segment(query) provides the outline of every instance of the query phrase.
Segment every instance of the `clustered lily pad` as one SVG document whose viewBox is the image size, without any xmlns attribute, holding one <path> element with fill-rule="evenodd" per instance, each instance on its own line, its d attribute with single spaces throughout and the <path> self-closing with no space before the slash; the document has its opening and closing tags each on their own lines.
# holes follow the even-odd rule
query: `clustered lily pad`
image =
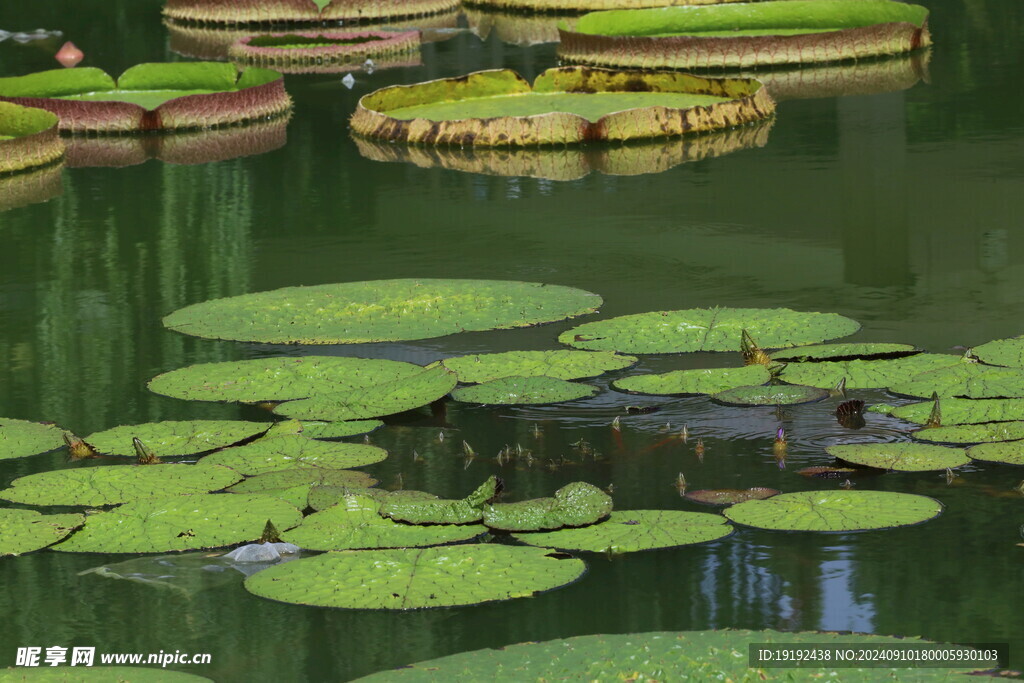
<svg viewBox="0 0 1024 683">
<path fill-rule="evenodd" d="M 369 58 L 376 63 L 408 55 L 418 50 L 420 45 L 420 35 L 418 31 L 322 31 L 318 32 L 301 32 L 248 35 L 233 43 L 228 50 L 228 56 L 233 62 L 245 65 L 273 69 L 286 73 L 332 73 L 341 69 L 361 66 Z"/>
<path fill-rule="evenodd" d="M 970 461 L 963 449 L 926 444 L 904 443 L 866 443 L 864 444 L 853 444 L 833 445 L 826 448 L 827 453 L 848 463 L 887 470 L 908 472 L 919 471 L 941 470 L 962 466 Z"/>
<path fill-rule="evenodd" d="M 884 388 L 926 372 L 962 366 L 963 362 L 959 356 L 940 354 L 922 354 L 888 360 L 861 360 L 790 363 L 781 371 L 780 378 L 786 382 L 831 389 L 844 379 L 847 389 Z"/>
<path fill-rule="evenodd" d="M 511 376 L 522 377 L 544 376 L 565 380 L 593 377 L 608 371 L 626 368 L 636 363 L 638 358 L 609 352 L 592 352 L 569 350 L 548 351 L 512 351 L 500 353 L 477 354 L 444 359 L 443 364 L 458 375 L 459 381 L 463 383 L 480 383 Z"/>
<path fill-rule="evenodd" d="M 607 521 L 581 528 L 568 528 L 555 531 L 512 534 L 516 539 L 532 545 L 583 551 L 621 553 L 672 547 L 716 540 L 733 533 L 733 528 L 721 515 L 671 510 L 631 510 L 612 512 Z"/>
<path fill-rule="evenodd" d="M 794 531 L 852 531 L 889 528 L 920 523 L 937 516 L 944 506 L 938 501 L 921 495 L 880 491 L 828 490 L 787 493 L 763 500 L 752 500 L 725 508 L 724 515 L 735 523 L 763 529 Z"/>
<path fill-rule="evenodd" d="M 961 362 L 950 366 L 922 373 L 898 382 L 893 382 L 888 385 L 889 391 L 902 395 L 926 398 L 937 394 L 940 398 L 955 397 L 976 399 L 989 398 L 1024 398 L 1024 368 L 1008 368 L 988 366 L 977 363 Z"/>
<path fill-rule="evenodd" d="M 925 428 L 912 433 L 912 437 L 917 440 L 931 442 L 968 444 L 1010 441 L 1024 439 L 1024 420 L 1023 421 L 1005 422 L 977 424 L 950 425 Z"/>
<path fill-rule="evenodd" d="M 576 400 L 592 396 L 597 393 L 596 387 L 555 378 L 540 376 L 521 377 L 517 376 L 509 376 L 457 389 L 452 392 L 452 397 L 457 401 L 483 404 L 498 405 L 548 404 Z"/>
<path fill-rule="evenodd" d="M 379 447 L 362 444 L 336 443 L 315 440 L 302 435 L 283 435 L 260 439 L 249 444 L 219 451 L 203 458 L 200 464 L 215 464 L 229 467 L 246 476 L 299 467 L 308 467 L 341 469 L 364 466 L 383 461 L 387 458 L 387 451 Z"/>
<path fill-rule="evenodd" d="M 527 531 L 550 530 L 566 527 L 577 527 L 594 524 L 608 516 L 613 506 L 611 497 L 599 488 L 585 482 L 573 482 L 559 489 L 552 498 L 544 498 L 511 503 L 498 503 L 486 505 L 483 509 L 483 522 L 487 527 L 509 531 Z"/>
<path fill-rule="evenodd" d="M 740 368 L 713 368 L 672 371 L 665 373 L 633 376 L 616 380 L 611 384 L 617 390 L 634 393 L 661 395 L 713 394 L 737 387 L 765 384 L 771 379 L 771 374 L 764 365 L 751 365 Z"/>
<path fill-rule="evenodd" d="M 712 398 L 717 402 L 727 405 L 746 406 L 785 405 L 792 405 L 820 401 L 829 396 L 829 392 L 823 389 L 811 386 L 787 385 L 751 386 L 741 386 L 714 394 Z"/>
<path fill-rule="evenodd" d="M 40 549 L 59 541 L 85 522 L 85 515 L 73 513 L 66 514 L 44 515 L 36 511 L 5 508 L 0 510 L 0 556 L 9 555 L 18 555 Z"/>
<path fill-rule="evenodd" d="M 940 404 L 942 425 L 976 424 L 990 422 L 1024 420 L 1024 399 L 976 399 L 942 398 Z M 928 422 L 935 405 L 933 400 L 888 408 L 887 415 L 919 424 L 924 424 Z M 878 407 L 872 405 L 872 410 Z"/>
<path fill-rule="evenodd" d="M 58 117 L 50 112 L 6 102 L 0 101 L 0 175 L 34 169 L 58 162 L 64 155 L 65 149 L 58 132 Z"/>
<path fill-rule="evenodd" d="M 133 439 L 139 439 L 159 457 L 193 455 L 236 444 L 266 432 L 271 425 L 266 423 L 224 420 L 193 420 L 189 421 L 168 421 L 135 425 L 125 425 L 98 432 L 85 437 L 85 441 L 98 452 L 113 455 L 131 456 L 136 454 Z"/>
<path fill-rule="evenodd" d="M 65 430 L 53 425 L 9 418 L 0 418 L 0 460 L 25 457 L 54 450 L 64 445 Z"/>
</svg>

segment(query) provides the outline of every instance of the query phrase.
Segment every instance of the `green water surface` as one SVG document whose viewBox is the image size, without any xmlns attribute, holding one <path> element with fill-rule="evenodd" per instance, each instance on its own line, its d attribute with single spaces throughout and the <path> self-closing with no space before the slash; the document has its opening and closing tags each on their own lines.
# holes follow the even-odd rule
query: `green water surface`
<svg viewBox="0 0 1024 683">
<path fill-rule="evenodd" d="M 110 101 L 132 103 L 151 110 L 172 99 L 189 95 L 208 94 L 221 91 L 205 89 L 181 90 L 115 90 L 77 94 L 64 96 L 57 99 L 92 101 Z"/>
</svg>

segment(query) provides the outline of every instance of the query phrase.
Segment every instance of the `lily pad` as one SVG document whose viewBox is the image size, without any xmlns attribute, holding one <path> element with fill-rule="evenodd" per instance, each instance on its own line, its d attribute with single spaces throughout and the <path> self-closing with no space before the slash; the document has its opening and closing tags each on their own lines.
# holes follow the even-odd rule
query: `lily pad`
<svg viewBox="0 0 1024 683">
<path fill-rule="evenodd" d="M 339 486 L 358 488 L 370 488 L 379 482 L 365 472 L 342 469 L 312 468 L 306 467 L 272 471 L 250 477 L 231 487 L 227 492 L 236 494 L 265 493 L 270 494 L 275 491 L 288 490 L 305 484 Z"/>
<path fill-rule="evenodd" d="M 741 368 L 720 368 L 681 370 L 664 373 L 634 376 L 616 380 L 611 384 L 617 390 L 634 393 L 661 395 L 713 394 L 736 387 L 766 384 L 771 378 L 769 371 L 762 365 L 751 365 Z"/>
<path fill-rule="evenodd" d="M 513 351 L 500 353 L 476 354 L 445 359 L 442 364 L 457 374 L 461 383 L 480 383 L 506 377 L 526 377 L 543 376 L 566 380 L 594 377 L 608 371 L 629 367 L 637 362 L 637 358 L 609 352 L 591 352 L 568 350 L 549 351 Z"/>
<path fill-rule="evenodd" d="M 316 511 L 322 511 L 340 502 L 347 496 L 354 495 L 372 498 L 382 504 L 386 499 L 410 501 L 415 500 L 438 500 L 438 496 L 422 491 L 407 489 L 389 491 L 382 489 L 346 487 L 342 486 L 321 485 L 312 487 L 309 491 L 307 499 L 308 506 Z"/>
<path fill-rule="evenodd" d="M 750 500 L 762 500 L 780 494 L 779 490 L 763 487 L 755 487 L 743 490 L 739 489 L 715 489 L 687 491 L 684 497 L 695 502 L 710 505 L 730 505 Z"/>
<path fill-rule="evenodd" d="M 787 493 L 764 500 L 753 500 L 725 508 L 724 515 L 735 523 L 763 529 L 794 531 L 852 531 L 889 528 L 921 523 L 939 515 L 943 506 L 939 501 L 920 495 L 881 491 L 830 490 Z"/>
<path fill-rule="evenodd" d="M 109 511 L 89 515 L 84 527 L 54 549 L 70 552 L 139 553 L 178 551 L 220 547 L 259 540 L 269 519 L 278 529 L 288 529 L 300 523 L 302 515 L 296 508 L 281 500 L 262 495 L 234 496 L 219 494 L 186 495 L 133 501 Z"/>
<path fill-rule="evenodd" d="M 309 438 L 320 439 L 333 439 L 368 433 L 375 430 L 384 425 L 381 420 L 370 419 L 366 420 L 343 420 L 327 422 L 321 421 L 302 421 L 302 433 Z"/>
<path fill-rule="evenodd" d="M 943 443 L 972 444 L 1011 441 L 1024 439 L 1024 421 L 992 423 L 953 425 L 926 428 L 912 432 L 911 436 L 916 440 Z"/>
<path fill-rule="evenodd" d="M 4 174 L 34 169 L 54 163 L 62 158 L 65 150 L 57 129 L 59 120 L 56 115 L 36 108 L 22 106 L 7 102 L 0 102 L 0 174 Z"/>
<path fill-rule="evenodd" d="M 582 576 L 586 567 L 581 560 L 564 557 L 542 548 L 468 544 L 412 550 L 370 550 L 333 552 L 272 567 L 247 578 L 244 585 L 251 592 L 262 597 L 292 603 L 356 609 L 411 609 L 474 604 L 530 596 L 568 584 Z"/>
<path fill-rule="evenodd" d="M 346 495 L 335 505 L 306 517 L 301 525 L 283 534 L 282 538 L 305 549 L 322 551 L 376 548 L 404 548 L 430 546 L 469 540 L 486 532 L 486 528 L 481 525 L 411 525 L 398 523 L 380 516 L 381 501 L 373 497 L 358 495 Z"/>
<path fill-rule="evenodd" d="M 726 405 L 747 406 L 784 405 L 793 405 L 820 401 L 829 396 L 829 391 L 811 386 L 787 385 L 753 386 L 742 386 L 716 393 L 711 397 L 715 401 Z"/>
<path fill-rule="evenodd" d="M 113 455 L 134 456 L 136 452 L 133 441 L 136 437 L 159 457 L 191 455 L 226 447 L 254 437 L 270 429 L 271 424 L 243 421 L 192 420 L 188 421 L 169 421 L 121 426 L 95 433 L 84 438 L 98 452 Z"/>
<path fill-rule="evenodd" d="M 275 413 L 293 418 L 335 421 L 350 420 L 389 415 L 421 407 L 447 395 L 457 384 L 456 375 L 440 364 L 435 363 L 409 376 L 383 383 L 324 394 L 308 398 L 285 402 L 274 409 Z"/>
<path fill-rule="evenodd" d="M 458 0 L 402 0 L 398 2 L 352 2 L 345 0 L 310 0 L 306 2 L 233 2 L 229 4 L 214 2 L 197 2 L 193 0 L 167 0 L 163 12 L 168 19 L 186 23 L 242 25 L 247 23 L 282 24 L 309 24 L 320 25 L 325 22 L 336 23 L 340 21 L 357 23 L 373 20 L 397 20 L 403 17 L 417 17 L 422 21 L 425 15 L 452 11 L 459 7 Z"/>
<path fill-rule="evenodd" d="M 215 465 L 159 464 L 155 465 L 120 465 L 58 470 L 27 475 L 14 480 L 9 488 L 0 490 L 0 498 L 14 502 L 35 505 L 93 506 L 118 504 L 123 502 L 158 496 L 203 493 L 220 490 L 239 481 L 242 477 L 232 469 Z"/>
<path fill-rule="evenodd" d="M 782 370 L 780 377 L 785 382 L 830 389 L 845 379 L 847 389 L 883 388 L 910 378 L 920 373 L 959 366 L 963 362 L 959 356 L 940 354 L 923 354 L 889 360 L 863 360 L 790 363 Z"/>
<path fill-rule="evenodd" d="M 901 381 L 894 381 L 887 385 L 889 390 L 896 394 L 926 398 L 936 394 L 941 398 L 956 397 L 977 399 L 984 398 L 1024 398 L 1024 369 L 996 367 L 967 362 L 960 362 L 952 366 L 919 374 Z"/>
<path fill-rule="evenodd" d="M 30 510 L 4 508 L 0 510 L 0 556 L 9 555 L 19 555 L 40 549 L 59 541 L 85 522 L 85 516 L 81 514 L 66 514 L 46 515 Z"/>
<path fill-rule="evenodd" d="M 918 354 L 921 350 L 911 345 L 892 343 L 837 343 L 807 346 L 777 351 L 770 354 L 771 359 L 782 362 L 804 362 L 890 359 Z"/>
<path fill-rule="evenodd" d="M 983 362 L 991 365 L 1015 367 L 1024 367 L 1024 336 L 1013 338 L 994 340 L 973 348 L 973 354 Z"/>
<path fill-rule="evenodd" d="M 416 524 L 466 524 L 482 520 L 485 505 L 495 497 L 499 491 L 499 482 L 496 476 L 492 476 L 464 499 L 453 500 L 449 499 L 412 499 L 388 496 L 384 501 L 380 510 L 381 515 L 400 521 Z"/>
<path fill-rule="evenodd" d="M 288 401 L 328 393 L 357 390 L 413 376 L 424 369 L 420 366 L 410 363 L 388 360 L 327 356 L 267 358 L 229 362 L 199 364 L 161 374 L 149 382 L 148 388 L 156 393 L 187 400 L 230 401 L 253 403 L 269 401 Z"/>
<path fill-rule="evenodd" d="M 202 458 L 201 464 L 214 464 L 227 466 L 246 476 L 299 467 L 309 467 L 341 469 L 363 466 L 383 461 L 387 458 L 387 450 L 370 445 L 326 442 L 308 438 L 301 435 L 285 435 L 260 439 L 247 445 L 222 450 Z"/>
<path fill-rule="evenodd" d="M 248 35 L 233 43 L 228 49 L 229 60 L 240 64 L 275 69 L 284 73 L 333 73 L 345 68 L 359 67 L 369 58 L 376 64 L 403 57 L 408 60 L 410 53 L 418 52 L 421 40 L 419 31 L 335 31 L 275 33 Z"/>
<path fill-rule="evenodd" d="M 528 544 L 571 550 L 620 553 L 666 548 L 710 541 L 722 538 L 732 533 L 733 528 L 721 515 L 671 510 L 631 510 L 612 512 L 607 521 L 577 529 L 563 529 L 559 531 L 512 534 L 516 539 Z"/>
<path fill-rule="evenodd" d="M 10 683 L 26 681 L 44 683 L 108 683 L 115 681 L 122 683 L 195 683 L 213 680 L 202 676 L 163 668 L 128 667 L 122 666 L 76 666 L 75 668 L 61 667 L 30 669 L 20 667 L 0 671 L 0 683 Z"/>
<path fill-rule="evenodd" d="M 25 457 L 54 450 L 65 445 L 64 438 L 66 431 L 54 425 L 14 419 L 10 418 L 0 418 L 0 460 Z"/>
<path fill-rule="evenodd" d="M 1010 442 L 988 443 L 973 446 L 967 449 L 967 455 L 974 460 L 994 462 L 1015 465 L 1024 465 L 1024 441 L 1014 441 Z"/>
<path fill-rule="evenodd" d="M 516 328 L 550 322 L 594 312 L 603 302 L 598 295 L 575 288 L 531 282 L 443 279 L 397 279 L 286 288 L 214 300 L 192 305 L 171 313 L 162 321 L 169 329 L 199 337 L 270 343 L 334 344 L 425 339 L 467 331 Z"/>
<path fill-rule="evenodd" d="M 570 401 L 593 396 L 598 391 L 595 387 L 550 377 L 536 376 L 525 377 L 511 376 L 493 380 L 476 385 L 460 388 L 452 392 L 452 397 L 457 401 L 494 405 L 548 404 Z"/>
<path fill-rule="evenodd" d="M 609 515 L 613 505 L 611 497 L 599 488 L 585 482 L 573 482 L 556 491 L 554 498 L 543 498 L 507 504 L 490 504 L 483 508 L 483 523 L 490 528 L 512 531 L 530 531 L 558 529 L 564 527 L 578 527 L 593 524 Z"/>
<path fill-rule="evenodd" d="M 854 333 L 860 328 L 859 323 L 837 314 L 827 313 L 800 312 L 787 309 L 712 308 L 653 312 L 627 315 L 577 326 L 560 335 L 559 342 L 582 349 L 616 351 L 627 353 L 674 353 L 700 351 L 739 351 L 742 333 L 745 329 L 762 348 L 779 348 L 813 343 Z"/>
<path fill-rule="evenodd" d="M 940 401 L 942 425 L 976 424 L 990 422 L 1024 420 L 1024 399 L 973 399 L 945 398 Z M 893 407 L 887 413 L 894 417 L 919 424 L 927 423 L 934 406 L 934 400 Z"/>
<path fill-rule="evenodd" d="M 924 444 L 906 443 L 865 443 L 857 444 L 831 445 L 825 448 L 827 453 L 848 463 L 887 470 L 906 472 L 940 470 L 962 466 L 970 461 L 963 449 Z"/>
</svg>

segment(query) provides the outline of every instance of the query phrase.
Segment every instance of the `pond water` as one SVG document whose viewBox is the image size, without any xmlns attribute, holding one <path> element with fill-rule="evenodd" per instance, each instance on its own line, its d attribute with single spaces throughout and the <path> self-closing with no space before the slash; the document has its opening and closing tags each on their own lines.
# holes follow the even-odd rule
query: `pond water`
<svg viewBox="0 0 1024 683">
<path fill-rule="evenodd" d="M 123 141 L 119 149 L 79 149 L 76 167 L 36 181 L 37 202 L 0 212 L 0 416 L 56 422 L 81 434 L 121 424 L 169 419 L 269 417 L 256 409 L 178 401 L 146 392 L 145 381 L 160 372 L 199 362 L 315 352 L 426 361 L 473 352 L 553 348 L 569 322 L 512 331 L 466 334 L 421 342 L 320 348 L 276 347 L 185 338 L 161 328 L 160 317 L 195 301 L 292 285 L 402 277 L 461 277 L 538 281 L 581 287 L 604 296 L 603 315 L 716 305 L 834 311 L 864 323 L 852 340 L 908 342 L 941 353 L 1024 332 L 1024 90 L 1020 89 L 1024 4 L 999 0 L 931 0 L 934 47 L 924 75 L 922 59 L 893 62 L 876 81 L 870 70 L 835 73 L 783 100 L 771 128 L 710 148 L 676 142 L 627 148 L 635 166 L 663 173 L 613 176 L 602 149 L 511 157 L 526 166 L 558 168 L 570 181 L 460 171 L 494 169 L 495 154 L 424 153 L 412 161 L 366 159 L 348 134 L 347 120 L 359 96 L 383 86 L 506 66 L 530 78 L 556 62 L 554 44 L 519 46 L 461 31 L 424 45 L 421 65 L 357 73 L 351 90 L 335 75 L 287 77 L 296 110 L 290 123 L 214 140 L 221 152 L 156 138 Z M 17 646 L 95 646 L 99 652 L 210 652 L 212 664 L 182 668 L 218 680 L 342 680 L 448 653 L 583 634 L 720 628 L 835 629 L 963 642 L 1009 642 L 1011 667 L 1024 668 L 1024 614 L 1017 601 L 1024 572 L 1024 497 L 1012 492 L 1024 468 L 971 464 L 951 486 L 937 473 L 893 474 L 858 481 L 857 488 L 924 493 L 945 503 L 943 515 L 921 526 L 851 534 L 782 533 L 742 529 L 720 542 L 613 558 L 587 556 L 590 572 L 574 585 L 532 598 L 471 607 L 402 613 L 332 610 L 276 603 L 247 594 L 238 575 L 210 577 L 182 570 L 183 591 L 78 572 L 127 558 L 45 552 L 0 561 L 0 667 L 13 665 Z M 673 484 L 681 471 L 693 488 L 768 486 L 790 491 L 835 487 L 794 474 L 802 466 L 828 463 L 823 446 L 866 438 L 907 439 L 905 424 L 874 414 L 859 433 L 835 423 L 835 400 L 783 410 L 723 408 L 702 399 L 643 398 L 609 391 L 565 406 L 496 409 L 451 403 L 446 415 L 406 414 L 370 437 L 392 454 L 370 469 L 384 482 L 459 497 L 498 472 L 515 500 L 546 495 L 573 479 L 614 486 L 615 507 L 707 510 L 680 498 Z M 53 0 L 4 6 L 0 30 L 60 29 L 65 37 L 44 42 L 0 41 L 0 77 L 54 67 L 55 50 L 69 38 L 87 54 L 84 64 L 118 72 L 138 62 L 185 59 L 172 52 L 157 0 L 112 4 L 101 0 Z M 595 385 L 631 373 L 739 363 L 736 355 L 692 354 L 644 358 L 637 368 L 605 375 Z M 0 462 L 0 486 L 28 473 L 65 465 L 63 453 Z M 499 467 L 492 454 L 519 442 L 540 460 L 533 468 Z M 707 446 L 701 463 L 690 443 L 663 443 L 666 423 L 687 428 Z M 790 434 L 787 469 L 776 467 L 771 440 L 780 425 Z M 660 405 L 658 413 L 623 415 L 630 404 Z M 584 438 L 600 455 L 582 458 L 572 445 Z M 124 168 L 96 166 L 114 157 L 140 162 Z M 829 95 L 829 78 L 858 94 Z M 461 440 L 482 455 L 466 466 Z M 882 392 L 859 392 L 869 402 L 886 399 Z M 621 414 L 621 444 L 609 426 Z"/>
</svg>

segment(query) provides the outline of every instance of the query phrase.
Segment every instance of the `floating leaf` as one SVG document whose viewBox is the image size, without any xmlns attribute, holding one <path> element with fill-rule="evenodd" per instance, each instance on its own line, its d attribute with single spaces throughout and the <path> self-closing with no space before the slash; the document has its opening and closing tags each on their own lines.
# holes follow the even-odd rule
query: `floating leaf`
<svg viewBox="0 0 1024 683">
<path fill-rule="evenodd" d="M 242 421 L 193 420 L 189 421 L 169 421 L 121 426 L 89 435 L 84 440 L 97 451 L 104 454 L 131 456 L 136 454 L 133 439 L 138 438 L 159 457 L 191 455 L 229 446 L 251 438 L 267 431 L 271 424 Z"/>
<path fill-rule="evenodd" d="M 684 494 L 687 499 L 700 503 L 710 505 L 730 505 L 749 500 L 762 500 L 782 493 L 776 489 L 761 487 L 755 487 L 744 490 L 738 489 L 715 489 L 688 491 Z"/>
<path fill-rule="evenodd" d="M 405 548 L 438 545 L 468 540 L 487 532 L 483 525 L 411 525 L 398 523 L 380 516 L 381 502 L 373 497 L 358 495 L 346 495 L 335 505 L 305 518 L 302 524 L 283 535 L 284 539 L 305 549 L 322 551 L 375 548 Z"/>
<path fill-rule="evenodd" d="M 930 427 L 912 432 L 911 435 L 915 440 L 943 443 L 972 444 L 1009 441 L 1024 439 L 1024 421 L 982 424 L 970 424 Z"/>
<path fill-rule="evenodd" d="M 380 510 L 380 514 L 396 520 L 416 524 L 465 524 L 480 521 L 483 517 L 483 509 L 486 503 L 495 497 L 499 491 L 500 485 L 497 477 L 492 476 L 466 498 L 457 500 L 439 499 L 414 499 L 389 497 L 384 501 Z"/>
<path fill-rule="evenodd" d="M 995 367 L 961 361 L 950 367 L 921 373 L 905 380 L 892 382 L 887 385 L 891 392 L 903 395 L 929 398 L 936 394 L 941 398 L 952 397 L 975 398 L 1024 398 L 1024 369 Z"/>
<path fill-rule="evenodd" d="M 479 383 L 506 377 L 527 377 L 542 376 L 568 380 L 597 376 L 605 372 L 629 367 L 637 362 L 637 358 L 609 352 L 592 352 L 569 350 L 549 351 L 514 351 L 499 353 L 477 354 L 444 359 L 443 364 L 458 375 L 459 381 L 465 383 Z"/>
<path fill-rule="evenodd" d="M 719 368 L 682 370 L 656 374 L 633 376 L 615 380 L 611 385 L 616 389 L 624 392 L 660 395 L 713 394 L 736 387 L 766 384 L 771 378 L 770 372 L 762 365 L 751 365 L 741 368 Z"/>
<path fill-rule="evenodd" d="M 939 354 L 919 354 L 903 358 L 870 361 L 865 360 L 813 362 L 809 363 L 789 363 L 782 371 L 780 377 L 784 382 L 831 389 L 845 378 L 847 389 L 883 388 L 902 381 L 923 372 L 961 365 L 963 360 L 958 356 Z"/>
<path fill-rule="evenodd" d="M 458 389 L 452 392 L 452 397 L 458 401 L 494 405 L 548 404 L 570 401 L 592 396 L 598 392 L 595 387 L 550 377 L 535 376 L 527 377 L 514 377 L 505 377 Z"/>
<path fill-rule="evenodd" d="M 65 430 L 53 425 L 8 418 L 0 418 L 0 460 L 17 458 L 29 456 L 57 449 L 65 444 L 64 440 Z"/>
<path fill-rule="evenodd" d="M 798 531 L 849 531 L 889 528 L 920 523 L 937 516 L 943 508 L 939 501 L 923 496 L 896 492 L 839 490 L 835 491 L 811 491 L 782 494 L 765 500 L 752 500 L 726 508 L 724 515 L 735 523 L 764 529 Z"/>
<path fill-rule="evenodd" d="M 440 364 L 433 364 L 410 376 L 372 386 L 358 388 L 348 391 L 331 393 L 284 403 L 275 408 L 276 413 L 292 418 L 322 420 L 350 420 L 394 414 L 426 405 L 448 394 L 457 383 L 456 375 Z"/>
<path fill-rule="evenodd" d="M 528 544 L 572 550 L 621 553 L 672 547 L 710 541 L 725 537 L 732 533 L 733 528 L 721 515 L 671 510 L 632 510 L 612 512 L 608 520 L 583 528 L 543 532 L 512 534 L 516 539 Z"/>
<path fill-rule="evenodd" d="M 363 466 L 383 461 L 387 458 L 387 451 L 378 447 L 361 444 L 335 443 L 311 439 L 301 435 L 285 435 L 263 438 L 246 445 L 223 450 L 201 458 L 201 464 L 215 464 L 227 466 L 245 475 L 253 475 L 298 467 L 312 467 L 342 469 Z"/>
<path fill-rule="evenodd" d="M 408 609 L 465 605 L 530 596 L 568 584 L 582 576 L 586 567 L 580 559 L 560 557 L 547 549 L 498 545 L 469 544 L 411 550 L 370 550 L 333 552 L 272 567 L 246 578 L 245 587 L 254 594 L 283 602 L 358 609 Z"/>
<path fill-rule="evenodd" d="M 917 354 L 921 351 L 912 345 L 892 343 L 837 343 L 806 346 L 774 352 L 770 354 L 772 360 L 784 362 L 845 361 L 854 360 L 867 360 L 890 359 Z"/>
<path fill-rule="evenodd" d="M 298 524 L 303 517 L 296 508 L 281 500 L 262 495 L 234 496 L 218 494 L 200 494 L 196 495 L 155 498 L 130 502 L 107 512 L 101 512 L 89 516 L 84 527 L 54 549 L 69 552 L 140 553 L 176 551 L 220 547 L 259 540 L 269 519 L 279 529 L 288 529 Z"/>
<path fill-rule="evenodd" d="M 483 523 L 490 528 L 512 531 L 528 531 L 558 529 L 564 526 L 577 527 L 592 524 L 608 516 L 612 509 L 612 498 L 599 488 L 585 482 L 573 482 L 556 491 L 554 498 L 544 498 L 507 504 L 490 504 L 483 508 Z"/>
<path fill-rule="evenodd" d="M 974 355 L 983 362 L 991 365 L 1015 367 L 1024 367 L 1024 336 L 991 341 L 973 348 Z"/>
<path fill-rule="evenodd" d="M 13 502 L 35 505 L 108 505 L 157 496 L 202 493 L 220 490 L 239 481 L 241 476 L 232 469 L 215 465 L 159 464 L 146 466 L 120 465 L 50 471 L 27 475 L 14 480 L 9 488 L 0 491 L 0 497 Z"/>
<path fill-rule="evenodd" d="M 550 322 L 593 312 L 603 303 L 598 295 L 568 287 L 529 282 L 445 279 L 398 279 L 286 288 L 210 301 L 180 309 L 164 318 L 165 327 L 199 337 L 273 343 L 333 344 L 424 339 L 467 331 L 514 328 Z"/>
<path fill-rule="evenodd" d="M 988 443 L 972 446 L 966 450 L 968 456 L 975 460 L 994 462 L 1015 465 L 1024 465 L 1024 442 L 1019 441 L 1011 442 Z"/>
<path fill-rule="evenodd" d="M 380 489 L 347 487 L 331 485 L 320 485 L 312 487 L 309 491 L 307 501 L 308 506 L 316 511 L 320 511 L 338 503 L 345 497 L 350 495 L 367 496 L 382 503 L 385 499 L 400 500 L 434 500 L 439 499 L 436 495 L 421 491 L 406 489 L 391 491 Z"/>
<path fill-rule="evenodd" d="M 673 353 L 697 351 L 734 351 L 739 349 L 742 331 L 747 330 L 764 349 L 801 345 L 851 334 L 859 330 L 860 324 L 837 314 L 799 312 L 783 308 L 770 309 L 714 308 L 654 312 L 629 315 L 580 325 L 560 335 L 559 342 L 582 349 L 616 351 L 627 353 Z"/>
<path fill-rule="evenodd" d="M 973 399 L 945 398 L 941 400 L 942 425 L 976 424 L 990 422 L 1024 420 L 1024 399 Z M 927 424 L 934 405 L 934 400 L 893 407 L 888 412 L 891 416 L 919 424 Z M 873 406 L 870 410 L 879 413 L 878 406 Z"/>
<path fill-rule="evenodd" d="M 18 555 L 34 551 L 50 545 L 66 537 L 71 531 L 84 523 L 86 516 L 79 514 L 66 514 L 46 515 L 30 510 L 5 508 L 0 510 L 0 556 L 9 555 Z"/>
<path fill-rule="evenodd" d="M 310 438 L 319 439 L 332 439 L 367 433 L 380 428 L 384 424 L 381 420 L 371 419 L 367 420 L 344 420 L 328 422 L 320 421 L 302 421 L 302 434 Z"/>
<path fill-rule="evenodd" d="M 285 490 L 305 484 L 340 486 L 356 488 L 368 488 L 378 483 L 376 479 L 361 471 L 318 468 L 296 468 L 292 469 L 273 471 L 249 477 L 228 489 L 229 493 L 269 493 L 276 490 Z"/>
<path fill-rule="evenodd" d="M 770 386 L 742 386 L 720 392 L 713 395 L 711 399 L 726 405 L 749 406 L 780 405 L 793 405 L 819 401 L 829 396 L 829 391 L 810 386 L 786 385 L 772 385 Z"/>
<path fill-rule="evenodd" d="M 828 446 L 825 450 L 829 454 L 846 462 L 858 465 L 896 471 L 927 471 L 958 467 L 970 461 L 963 449 L 924 444 L 906 443 L 866 443 Z"/>
</svg>

